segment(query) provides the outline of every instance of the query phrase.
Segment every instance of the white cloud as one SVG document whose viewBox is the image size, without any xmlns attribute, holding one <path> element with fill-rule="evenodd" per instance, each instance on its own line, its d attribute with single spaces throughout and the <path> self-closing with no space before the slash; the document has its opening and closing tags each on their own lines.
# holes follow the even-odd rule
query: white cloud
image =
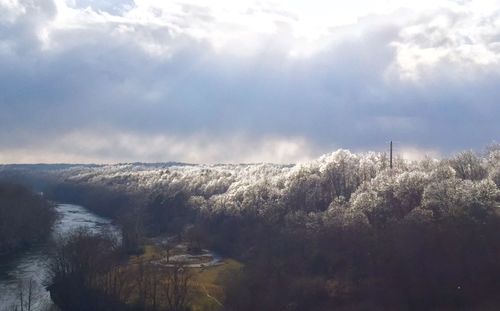
<svg viewBox="0 0 500 311">
<path fill-rule="evenodd" d="M 500 2 L 490 1 L 467 1 L 462 5 L 456 5 L 421 14 L 418 19 L 401 29 L 399 40 L 392 43 L 397 49 L 397 63 L 400 68 L 402 78 L 421 79 L 424 74 L 441 63 L 450 63 L 461 73 L 465 75 L 484 66 L 500 66 L 500 52 L 495 46 L 500 34 Z"/>
<path fill-rule="evenodd" d="M 50 0 L 28 1 L 0 0 L 0 139 L 2 160 L 95 162 L 179 160 L 189 162 L 235 161 L 240 162 L 270 161 L 285 162 L 299 160 L 332 148 L 371 149 L 393 138 L 420 149 L 448 151 L 481 146 L 495 138 L 499 130 L 497 96 L 500 79 L 500 1 L 397 1 L 385 0 L 319 1 L 315 0 L 233 1 L 71 0 Z M 95 129 L 104 126 L 108 129 L 102 136 L 95 134 Z"/>
<path fill-rule="evenodd" d="M 189 163 L 205 163 L 209 164 L 224 163 L 252 163 L 267 162 L 288 164 L 308 160 L 321 154 L 304 139 L 299 137 L 264 137 L 257 139 L 243 135 L 235 135 L 215 138 L 208 135 L 194 135 L 187 137 L 180 137 L 173 135 L 140 135 L 133 133 L 117 132 L 104 129 L 100 131 L 79 131 L 64 134 L 54 139 L 49 143 L 36 144 L 29 148 L 6 148 L 0 152 L 0 163 L 62 163 L 66 162 L 79 163 L 105 163 L 134 162 L 138 160 L 149 162 L 181 161 Z"/>
<path fill-rule="evenodd" d="M 442 158 L 442 154 L 438 150 L 430 149 L 423 149 L 413 146 L 403 146 L 395 148 L 395 155 L 407 160 L 414 161 L 419 161 L 425 159 L 425 158 L 438 159 Z"/>
<path fill-rule="evenodd" d="M 72 2 L 56 0 L 57 14 L 55 18 L 39 25 L 36 32 L 46 50 L 51 47 L 64 47 L 65 42 L 57 42 L 58 38 L 52 34 L 66 31 L 87 30 L 95 32 L 106 31 L 117 40 L 123 40 L 142 46 L 144 50 L 154 56 L 169 57 L 186 38 L 207 42 L 218 53 L 250 57 L 272 50 L 287 57 L 310 57 L 322 52 L 344 36 L 346 26 L 354 30 L 347 33 L 355 37 L 356 31 L 366 31 L 362 28 L 371 26 L 364 21 L 375 18 L 399 28 L 399 36 L 391 43 L 396 49 L 395 64 L 403 78 L 418 78 L 421 73 L 419 68 L 433 66 L 440 61 L 450 61 L 458 65 L 462 62 L 473 62 L 481 65 L 498 64 L 500 54 L 496 45 L 500 26 L 500 1 L 396 1 L 386 0 L 366 1 L 362 0 L 344 1 L 233 1 L 219 0 L 210 2 L 194 0 L 166 1 L 136 0 L 133 4 L 121 6 L 121 10 L 109 12 L 101 10 L 96 2 L 85 2 L 85 7 L 78 6 L 79 1 Z M 5 21 L 27 13 L 32 6 L 11 0 L 2 0 L 0 4 L 4 9 Z M 352 25 L 361 25 L 357 30 Z"/>
</svg>

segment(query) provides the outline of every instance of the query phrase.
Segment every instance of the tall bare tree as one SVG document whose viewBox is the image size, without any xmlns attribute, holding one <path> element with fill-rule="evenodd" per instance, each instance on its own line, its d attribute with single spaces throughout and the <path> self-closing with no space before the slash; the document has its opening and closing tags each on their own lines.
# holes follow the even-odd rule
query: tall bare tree
<svg viewBox="0 0 500 311">
<path fill-rule="evenodd" d="M 187 300 L 190 288 L 190 284 L 191 274 L 189 270 L 182 265 L 176 265 L 167 269 L 165 277 L 165 281 L 163 284 L 163 293 L 165 300 L 167 304 L 167 311 L 183 311 L 187 310 Z"/>
</svg>

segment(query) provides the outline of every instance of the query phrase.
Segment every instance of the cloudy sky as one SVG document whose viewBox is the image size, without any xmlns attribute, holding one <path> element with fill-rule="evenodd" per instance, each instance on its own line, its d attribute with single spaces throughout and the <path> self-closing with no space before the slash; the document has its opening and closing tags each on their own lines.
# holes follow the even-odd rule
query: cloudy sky
<svg viewBox="0 0 500 311">
<path fill-rule="evenodd" d="M 0 0 L 0 163 L 170 161 L 199 162 L 292 162 L 304 160 L 338 148 L 347 148 L 355 151 L 383 150 L 391 139 L 395 141 L 398 153 L 413 156 L 420 154 L 443 155 L 462 149 L 481 149 L 500 137 L 500 0 L 410 1 L 372 0 L 329 1 L 305 0 L 248 1 L 244 0 L 185 0 L 171 1 L 133 0 Z"/>
</svg>

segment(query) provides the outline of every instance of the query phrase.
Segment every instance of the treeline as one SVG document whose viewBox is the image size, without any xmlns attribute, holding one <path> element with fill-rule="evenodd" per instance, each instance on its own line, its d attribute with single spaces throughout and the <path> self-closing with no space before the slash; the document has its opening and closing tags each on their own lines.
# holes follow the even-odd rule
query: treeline
<svg viewBox="0 0 500 311">
<path fill-rule="evenodd" d="M 95 210 L 110 214 L 120 220 L 131 249 L 138 245 L 142 235 L 174 234 L 183 236 L 199 245 L 242 260 L 246 264 L 242 271 L 226 276 L 225 310 L 370 310 L 491 309 L 500 305 L 500 246 L 497 242 L 500 238 L 500 147 L 492 146 L 482 155 L 467 151 L 443 160 L 426 159 L 414 163 L 397 158 L 391 170 L 386 154 L 354 154 L 343 149 L 306 164 L 292 166 L 254 165 L 237 165 L 155 168 L 130 165 L 75 169 L 70 173 L 61 171 L 61 187 L 72 187 L 76 195 L 81 188 Z M 71 191 L 60 191 L 67 196 Z"/>
<path fill-rule="evenodd" d="M 433 222 L 422 222 L 416 219 L 391 219 L 374 226 L 363 223 L 350 223 L 314 221 L 314 228 L 308 215 L 299 213 L 272 219 L 256 215 L 244 218 L 222 217 L 211 218 L 203 227 L 210 242 L 242 257 L 247 265 L 241 274 L 232 276 L 228 279 L 225 305 L 228 310 L 329 310 L 333 309 L 358 310 L 414 310 L 487 308 L 482 304 L 493 303 L 497 307 L 500 303 L 498 295 L 500 271 L 499 256 L 500 220 L 496 213 L 486 213 L 478 217 L 471 218 L 467 215 L 447 216 Z"/>
<path fill-rule="evenodd" d="M 451 159 L 413 163 L 399 162 L 393 170 L 384 168 L 365 180 L 355 160 L 347 158 L 327 165 L 325 169 L 303 168 L 280 196 L 274 197 L 273 209 L 265 207 L 272 197 L 270 187 L 262 187 L 252 194 L 257 204 L 235 215 L 231 213 L 207 214 L 200 223 L 211 243 L 235 255 L 242 254 L 248 266 L 240 275 L 230 278 L 227 289 L 226 310 L 366 310 L 486 309 L 499 306 L 500 248 L 497 241 L 500 237 L 500 200 L 499 181 L 500 153 L 496 148 L 482 158 L 470 152 L 461 153 Z"/>
<path fill-rule="evenodd" d="M 27 245 L 37 240 L 45 237 L 50 231 L 55 218 L 55 212 L 52 205 L 48 202 L 40 195 L 34 193 L 26 187 L 19 185 L 6 182 L 0 182 L 0 253 L 8 252 Z"/>
</svg>

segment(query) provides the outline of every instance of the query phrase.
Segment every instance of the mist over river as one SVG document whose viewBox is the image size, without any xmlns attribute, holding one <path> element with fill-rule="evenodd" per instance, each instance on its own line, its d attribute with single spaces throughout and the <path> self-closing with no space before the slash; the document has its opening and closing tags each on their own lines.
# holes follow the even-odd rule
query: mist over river
<svg viewBox="0 0 500 311">
<path fill-rule="evenodd" d="M 58 237 L 63 236 L 72 230 L 81 227 L 85 227 L 93 231 L 109 231 L 115 233 L 119 232 L 109 219 L 100 217 L 81 206 L 69 204 L 57 204 L 56 209 L 59 217 L 53 227 L 51 235 L 47 240 L 39 242 L 26 249 L 7 256 L 0 257 L 0 311 L 10 310 L 12 306 L 18 304 L 18 297 L 19 287 L 22 282 L 26 283 L 32 280 L 35 287 L 34 295 L 36 300 L 35 306 L 31 310 L 42 310 L 51 304 L 49 293 L 45 289 L 44 284 L 47 278 L 47 266 L 49 259 L 49 253 L 50 241 Z"/>
</svg>

